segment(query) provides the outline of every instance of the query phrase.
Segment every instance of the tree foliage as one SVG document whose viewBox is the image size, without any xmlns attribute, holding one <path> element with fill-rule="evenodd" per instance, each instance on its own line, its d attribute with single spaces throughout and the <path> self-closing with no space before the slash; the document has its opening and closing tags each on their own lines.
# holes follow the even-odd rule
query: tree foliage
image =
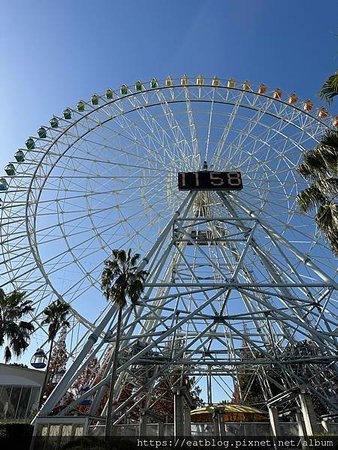
<svg viewBox="0 0 338 450">
<path fill-rule="evenodd" d="M 41 323 L 43 325 L 48 325 L 48 340 L 50 343 L 49 357 L 48 359 L 46 372 L 43 389 L 41 390 L 40 399 L 39 403 L 42 404 L 44 394 L 47 389 L 47 395 L 51 393 L 52 387 L 50 384 L 51 379 L 50 374 L 51 368 L 51 364 L 53 352 L 53 348 L 55 339 L 60 329 L 63 328 L 65 329 L 71 326 L 68 319 L 70 312 L 70 305 L 67 303 L 58 299 L 52 303 L 43 310 L 44 318 Z M 66 355 L 60 353 L 60 361 L 64 360 Z M 56 370 L 55 364 L 52 368 L 53 372 Z"/>
<path fill-rule="evenodd" d="M 330 104 L 331 103 L 333 98 L 338 95 L 338 71 L 336 71 L 336 73 L 328 77 L 328 78 L 324 83 L 321 88 L 319 92 L 319 97 L 325 100 Z"/>
<path fill-rule="evenodd" d="M 70 312 L 70 305 L 67 303 L 58 299 L 52 303 L 43 310 L 44 318 L 41 323 L 43 325 L 48 325 L 48 340 L 53 342 L 59 330 L 65 326 L 69 328 L 70 324 L 67 318 Z"/>
<path fill-rule="evenodd" d="M 113 358 L 109 397 L 107 411 L 106 429 L 105 432 L 107 437 L 113 434 L 112 415 L 112 411 L 115 392 L 115 385 L 117 378 L 118 355 L 120 350 L 120 344 L 122 325 L 122 311 L 127 302 L 128 297 L 134 308 L 144 289 L 144 283 L 148 272 L 144 270 L 138 270 L 137 264 L 140 258 L 139 254 L 132 255 L 130 248 L 126 254 L 125 250 L 113 249 L 111 258 L 104 260 L 104 267 L 101 278 L 101 288 L 106 299 L 116 305 L 118 309 L 117 322 L 115 341 L 115 346 Z"/>
<path fill-rule="evenodd" d="M 303 157 L 303 161 L 298 167 L 298 172 L 310 183 L 309 187 L 305 189 L 298 194 L 296 199 L 299 206 L 300 210 L 306 213 L 316 208 L 315 222 L 328 241 L 333 252 L 338 256 L 338 206 L 337 202 L 338 194 L 338 132 L 333 130 L 328 130 L 314 149 L 309 150 Z"/>
<path fill-rule="evenodd" d="M 111 301 L 120 308 L 123 308 L 127 302 L 128 297 L 133 305 L 136 303 L 144 289 L 144 282 L 148 272 L 143 270 L 138 271 L 137 266 L 140 256 L 139 254 L 132 255 L 130 248 L 127 254 L 124 250 L 113 249 L 112 252 L 112 257 L 104 261 L 105 266 L 102 273 L 101 284 L 102 290 L 107 300 Z"/>
<path fill-rule="evenodd" d="M 3 289 L 0 288 L 0 347 L 5 345 L 4 356 L 6 363 L 10 361 L 12 357 L 12 351 L 18 357 L 24 352 L 29 345 L 31 333 L 34 331 L 34 327 L 32 323 L 27 321 L 22 320 L 25 316 L 34 310 L 31 300 L 25 300 L 26 293 L 24 292 L 14 291 L 8 294 L 5 293 Z"/>
</svg>

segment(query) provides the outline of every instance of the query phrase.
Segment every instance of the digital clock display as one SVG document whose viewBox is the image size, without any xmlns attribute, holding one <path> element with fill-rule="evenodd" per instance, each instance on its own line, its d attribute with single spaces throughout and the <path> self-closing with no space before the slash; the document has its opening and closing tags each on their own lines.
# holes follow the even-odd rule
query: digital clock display
<svg viewBox="0 0 338 450">
<path fill-rule="evenodd" d="M 182 172 L 178 173 L 178 184 L 179 190 L 241 190 L 243 186 L 241 174 L 240 172 L 226 172 L 204 171 L 199 171 L 197 172 Z"/>
</svg>

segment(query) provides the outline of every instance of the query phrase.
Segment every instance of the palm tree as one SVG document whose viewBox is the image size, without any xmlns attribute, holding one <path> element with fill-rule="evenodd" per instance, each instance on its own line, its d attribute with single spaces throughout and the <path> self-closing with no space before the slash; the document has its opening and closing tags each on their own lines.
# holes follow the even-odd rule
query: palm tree
<svg viewBox="0 0 338 450">
<path fill-rule="evenodd" d="M 318 228 L 322 231 L 329 243 L 334 253 L 338 255 L 338 205 L 337 201 L 338 195 L 338 132 L 333 130 L 328 130 L 314 149 L 310 150 L 304 155 L 303 162 L 298 167 L 298 171 L 305 179 L 310 181 L 310 186 L 299 193 L 296 199 L 300 209 L 304 212 L 308 212 L 317 207 L 315 218 Z"/>
<path fill-rule="evenodd" d="M 127 303 L 127 298 L 129 298 L 134 308 L 144 289 L 144 283 L 148 272 L 143 270 L 139 271 L 137 266 L 140 256 L 139 254 L 131 255 L 131 249 L 127 253 L 123 250 L 112 250 L 112 251 L 112 258 L 104 261 L 104 267 L 101 280 L 101 287 L 106 299 L 116 305 L 118 311 L 117 322 L 116 336 L 111 377 L 106 426 L 106 436 L 110 436 L 113 430 L 112 421 L 112 408 L 114 397 L 114 389 L 117 378 L 117 374 L 118 354 L 120 346 L 122 323 L 122 313 L 123 309 Z"/>
<path fill-rule="evenodd" d="M 5 363 L 9 362 L 12 357 L 12 350 L 17 358 L 24 352 L 29 345 L 31 333 L 34 331 L 34 327 L 32 323 L 21 320 L 24 316 L 33 311 L 32 302 L 24 299 L 26 294 L 25 292 L 14 291 L 8 294 L 5 294 L 4 290 L 0 288 L 0 346 L 3 346 L 7 340 L 4 353 Z"/>
<path fill-rule="evenodd" d="M 319 97 L 325 100 L 330 104 L 332 101 L 333 97 L 337 96 L 338 94 L 338 69 L 335 74 L 331 75 L 324 83 L 321 88 L 319 92 Z"/>
<path fill-rule="evenodd" d="M 52 352 L 56 336 L 59 331 L 62 327 L 67 327 L 71 326 L 67 318 L 70 312 L 70 305 L 62 300 L 57 300 L 44 309 L 43 313 L 45 316 L 41 323 L 43 325 L 48 325 L 48 342 L 50 342 L 50 348 L 48 360 L 44 382 L 40 397 L 40 405 L 42 404 L 43 396 L 48 380 Z"/>
</svg>

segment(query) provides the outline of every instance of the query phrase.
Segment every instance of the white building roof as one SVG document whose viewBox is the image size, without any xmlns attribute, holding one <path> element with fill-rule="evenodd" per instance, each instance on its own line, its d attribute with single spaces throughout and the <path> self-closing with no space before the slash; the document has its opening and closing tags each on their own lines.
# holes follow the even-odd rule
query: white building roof
<svg viewBox="0 0 338 450">
<path fill-rule="evenodd" d="M 18 376 L 8 375 L 1 375 L 0 373 L 0 386 L 3 385 L 14 385 L 32 387 L 39 387 L 42 386 L 38 383 L 30 379 Z"/>
</svg>

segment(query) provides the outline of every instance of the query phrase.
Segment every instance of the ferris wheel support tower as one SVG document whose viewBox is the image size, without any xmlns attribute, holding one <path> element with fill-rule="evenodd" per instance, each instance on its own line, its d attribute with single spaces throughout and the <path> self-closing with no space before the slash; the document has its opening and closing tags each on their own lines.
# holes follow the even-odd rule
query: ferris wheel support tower
<svg viewBox="0 0 338 450">
<path fill-rule="evenodd" d="M 327 378 L 323 389 L 325 374 L 310 385 L 307 380 L 317 376 L 316 366 L 320 366 L 321 371 L 336 361 L 335 340 L 332 334 L 335 319 L 323 310 L 338 286 L 309 258 L 304 255 L 257 216 L 238 204 L 230 192 L 191 191 L 140 265 L 139 269 L 150 267 L 145 293 L 134 314 L 130 308 L 125 311 L 119 374 L 120 393 L 127 380 L 135 386 L 133 394 L 115 408 L 115 425 L 119 424 L 145 399 L 161 377 L 178 367 L 184 373 L 205 378 L 211 371 L 215 377 L 235 377 L 239 366 L 262 372 L 268 367 L 280 373 L 279 381 L 287 392 L 306 385 L 309 392 L 335 411 L 337 407 L 334 397 L 328 396 L 327 384 L 334 381 Z M 108 332 L 98 344 L 93 337 L 99 338 L 115 311 L 113 305 L 106 317 L 84 347 L 77 359 L 41 409 L 39 417 L 50 414 L 63 397 L 69 387 L 101 348 L 114 342 L 114 324 L 108 326 Z M 89 415 L 97 417 L 97 411 L 109 383 L 109 373 L 106 378 L 61 410 L 58 415 L 66 415 L 86 398 L 94 398 Z M 315 354 L 289 356 L 287 350 L 306 338 L 311 343 Z M 144 370 L 138 370 L 146 364 L 156 367 L 152 375 L 144 384 Z M 265 237 L 271 241 L 270 253 L 264 252 L 258 243 Z M 252 352 L 251 358 L 243 359 L 241 354 L 244 341 Z M 299 265 L 296 273 L 294 269 L 294 260 L 300 260 L 306 271 L 304 276 Z M 137 351 L 123 355 L 123 350 L 136 348 L 141 339 L 143 345 Z M 179 338 L 182 346 L 176 351 L 170 348 Z M 272 394 L 267 389 L 264 400 L 273 402 Z M 307 368 L 306 376 L 298 371 L 300 366 Z M 214 252 L 221 252 L 217 260 L 212 257 Z M 312 282 L 306 279 L 312 272 Z M 262 264 L 259 273 L 257 263 Z"/>
</svg>

